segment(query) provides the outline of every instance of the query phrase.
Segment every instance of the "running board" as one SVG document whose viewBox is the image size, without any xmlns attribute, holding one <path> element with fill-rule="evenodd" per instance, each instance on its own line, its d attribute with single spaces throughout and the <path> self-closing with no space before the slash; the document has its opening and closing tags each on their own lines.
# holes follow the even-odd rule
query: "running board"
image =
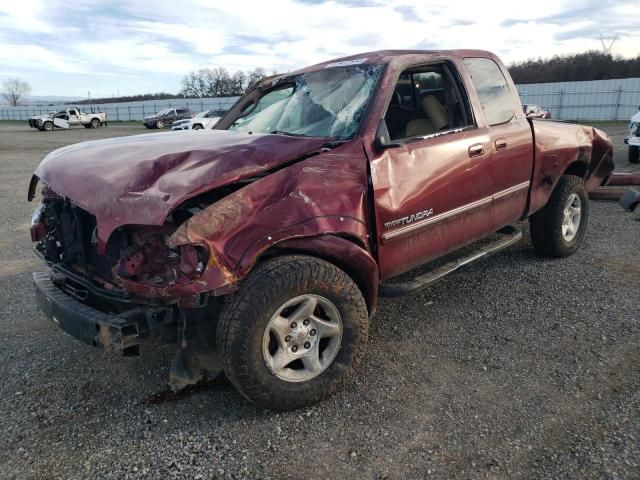
<svg viewBox="0 0 640 480">
<path fill-rule="evenodd" d="M 380 286 L 379 296 L 392 297 L 397 297 L 412 294 L 422 290 L 448 275 L 502 250 L 507 248 L 516 243 L 522 238 L 522 232 L 514 226 L 509 225 L 496 232 L 502 236 L 493 242 L 482 246 L 462 257 L 447 263 L 429 272 L 402 283 L 389 284 Z"/>
</svg>

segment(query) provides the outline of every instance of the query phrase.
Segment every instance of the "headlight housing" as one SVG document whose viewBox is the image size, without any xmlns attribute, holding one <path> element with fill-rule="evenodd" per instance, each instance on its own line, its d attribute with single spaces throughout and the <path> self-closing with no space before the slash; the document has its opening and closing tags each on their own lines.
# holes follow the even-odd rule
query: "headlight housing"
<svg viewBox="0 0 640 480">
<path fill-rule="evenodd" d="M 166 244 L 168 236 L 163 230 L 143 227 L 138 229 L 129 229 L 131 244 L 123 253 L 115 268 L 117 277 L 153 286 L 162 286 L 183 285 L 198 280 L 206 267 L 209 255 L 208 248 L 198 244 L 187 244 L 174 247 Z"/>
</svg>

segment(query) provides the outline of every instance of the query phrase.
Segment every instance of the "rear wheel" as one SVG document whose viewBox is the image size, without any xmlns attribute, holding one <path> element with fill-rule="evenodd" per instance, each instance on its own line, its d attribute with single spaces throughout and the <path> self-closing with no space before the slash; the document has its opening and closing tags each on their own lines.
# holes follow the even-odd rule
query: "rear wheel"
<svg viewBox="0 0 640 480">
<path fill-rule="evenodd" d="M 194 130 L 198 130 L 203 129 L 203 126 L 200 124 L 197 124 L 193 125 L 192 129 Z"/>
<path fill-rule="evenodd" d="M 629 163 L 631 163 L 635 164 L 640 163 L 640 146 L 635 146 L 631 145 L 630 147 L 629 145 L 628 155 L 628 159 Z"/>
<path fill-rule="evenodd" d="M 533 246 L 540 255 L 554 257 L 565 257 L 575 252 L 582 241 L 587 225 L 589 208 L 588 199 L 583 180 L 578 176 L 566 175 L 561 177 L 546 205 L 540 210 L 530 217 L 531 235 Z"/>
<path fill-rule="evenodd" d="M 51 131 L 54 130 L 54 126 L 52 122 L 48 121 L 43 124 L 43 130 L 47 131 Z"/>
<path fill-rule="evenodd" d="M 101 125 L 101 123 L 99 119 L 95 118 L 91 120 L 90 124 L 91 128 L 99 128 Z"/>
<path fill-rule="evenodd" d="M 328 262 L 311 257 L 299 256 L 287 256 L 271 260 L 257 267 L 244 281 L 239 292 L 226 301 L 218 323 L 216 338 L 226 374 L 242 395 L 257 405 L 276 410 L 289 410 L 303 407 L 326 398 L 351 379 L 362 357 L 367 340 L 369 320 L 365 301 L 357 285 L 346 273 Z"/>
</svg>

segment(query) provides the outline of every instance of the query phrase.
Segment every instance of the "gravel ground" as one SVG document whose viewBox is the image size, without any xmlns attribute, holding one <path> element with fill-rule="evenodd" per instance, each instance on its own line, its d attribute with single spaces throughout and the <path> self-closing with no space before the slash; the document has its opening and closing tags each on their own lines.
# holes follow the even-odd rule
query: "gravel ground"
<svg viewBox="0 0 640 480">
<path fill-rule="evenodd" d="M 639 221 L 612 202 L 592 202 L 590 224 L 582 249 L 569 259 L 551 260 L 535 257 L 528 239 L 500 254 L 409 298 L 381 301 L 372 325 L 367 356 L 354 384 L 323 403 L 304 410 L 281 414 L 261 410 L 244 401 L 224 379 L 208 383 L 177 399 L 154 394 L 165 391 L 171 348 L 157 350 L 135 359 L 116 358 L 67 337 L 42 318 L 33 302 L 30 272 L 40 266 L 31 253 L 28 226 L 32 206 L 24 200 L 30 175 L 45 153 L 60 146 L 88 139 L 143 133 L 141 125 L 119 125 L 97 130 L 78 129 L 45 133 L 8 123 L 0 125 L 0 195 L 4 226 L 0 234 L 0 333 L 0 477 L 9 479 L 124 478 L 357 478 L 370 479 L 441 478 L 605 479 L 640 478 L 640 416 Z M 629 169 L 623 144 L 624 124 L 604 125 L 616 142 L 619 168 Z"/>
</svg>

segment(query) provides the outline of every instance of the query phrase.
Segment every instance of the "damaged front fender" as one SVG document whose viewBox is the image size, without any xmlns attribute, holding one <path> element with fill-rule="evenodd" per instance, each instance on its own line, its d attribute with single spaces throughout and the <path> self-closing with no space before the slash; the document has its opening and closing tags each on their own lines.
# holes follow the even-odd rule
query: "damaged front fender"
<svg viewBox="0 0 640 480">
<path fill-rule="evenodd" d="M 216 272 L 216 283 L 208 283 L 203 289 L 216 293 L 231 288 L 248 273 L 261 253 L 286 240 L 330 234 L 350 237 L 369 252 L 369 243 L 366 210 L 367 181 L 366 158 L 360 142 L 350 142 L 285 168 L 256 181 L 220 200 L 194 215 L 177 229 L 167 242 L 171 246 L 194 244 L 207 246 L 210 253 L 209 262 L 205 273 Z"/>
</svg>

